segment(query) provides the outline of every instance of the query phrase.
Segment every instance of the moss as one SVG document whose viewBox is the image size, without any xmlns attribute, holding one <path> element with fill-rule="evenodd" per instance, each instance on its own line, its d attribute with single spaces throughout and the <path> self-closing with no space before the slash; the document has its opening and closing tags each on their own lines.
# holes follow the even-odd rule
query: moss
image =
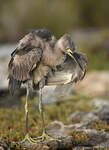
<svg viewBox="0 0 109 150">
<path fill-rule="evenodd" d="M 73 136 L 74 140 L 75 140 L 76 144 L 85 143 L 83 142 L 88 142 L 88 135 L 84 132 L 80 132 L 82 133 L 75 131 L 77 130 L 72 130 L 72 132 L 68 132 L 67 134 L 71 136 Z"/>
<path fill-rule="evenodd" d="M 25 97 L 23 97 L 22 100 L 22 105 L 19 111 L 19 109 L 0 108 L 0 137 L 7 140 L 8 141 L 19 141 L 23 139 L 25 135 L 25 112 L 24 107 L 25 101 Z M 91 106 L 89 106 L 87 102 L 91 100 L 91 98 L 85 96 L 79 95 L 71 97 L 68 101 L 64 101 L 64 99 L 61 99 L 60 102 L 61 103 L 53 104 L 50 106 L 46 106 L 44 107 L 45 111 L 45 124 L 46 126 L 51 122 L 55 120 L 59 120 L 64 122 L 65 124 L 69 124 L 70 122 L 68 119 L 69 115 L 73 112 L 77 110 L 91 111 L 92 110 Z M 35 107 L 36 100 L 35 99 L 33 100 L 29 100 L 29 132 L 32 137 L 36 137 L 36 136 L 41 134 L 41 120 L 39 112 L 36 112 Z M 87 105 L 87 110 L 86 108 Z"/>
<path fill-rule="evenodd" d="M 100 130 L 109 131 L 109 126 L 106 121 L 101 121 L 99 122 L 94 122 L 93 124 L 93 128 L 100 131 Z"/>
</svg>

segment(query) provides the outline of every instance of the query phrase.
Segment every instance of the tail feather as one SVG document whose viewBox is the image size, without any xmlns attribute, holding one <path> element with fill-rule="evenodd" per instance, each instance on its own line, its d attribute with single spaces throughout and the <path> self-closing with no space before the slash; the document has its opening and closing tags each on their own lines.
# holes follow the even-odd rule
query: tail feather
<svg viewBox="0 0 109 150">
<path fill-rule="evenodd" d="M 11 77 L 9 77 L 9 86 L 8 84 L 9 91 L 11 95 L 14 95 L 14 92 L 21 87 L 21 81 L 19 81 Z"/>
</svg>

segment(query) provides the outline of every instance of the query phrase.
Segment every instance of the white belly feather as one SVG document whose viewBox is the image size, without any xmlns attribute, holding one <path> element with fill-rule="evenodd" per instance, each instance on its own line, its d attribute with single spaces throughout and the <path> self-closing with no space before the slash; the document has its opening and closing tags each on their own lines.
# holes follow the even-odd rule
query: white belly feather
<svg viewBox="0 0 109 150">
<path fill-rule="evenodd" d="M 73 80 L 76 76 L 77 75 L 67 72 L 69 73 L 61 71 L 59 72 L 55 72 L 55 75 L 49 78 L 47 82 L 47 85 L 54 85 L 63 84 L 67 84 L 71 82 L 72 80 L 73 82 L 72 77 L 73 75 Z"/>
</svg>

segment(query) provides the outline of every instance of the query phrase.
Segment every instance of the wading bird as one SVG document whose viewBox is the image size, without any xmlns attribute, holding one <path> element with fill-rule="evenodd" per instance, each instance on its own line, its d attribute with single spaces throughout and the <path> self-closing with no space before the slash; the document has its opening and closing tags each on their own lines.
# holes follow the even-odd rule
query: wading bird
<svg viewBox="0 0 109 150">
<path fill-rule="evenodd" d="M 11 94 L 13 95 L 15 90 L 20 88 L 22 83 L 26 83 L 27 84 L 26 105 L 25 103 L 26 123 L 26 135 L 24 141 L 28 140 L 31 143 L 35 143 L 37 142 L 45 139 L 54 140 L 54 139 L 46 134 L 46 130 L 45 129 L 43 116 L 42 99 L 42 89 L 45 85 L 62 84 L 66 84 L 70 82 L 75 82 L 82 79 L 84 77 L 87 60 L 86 56 L 82 54 L 74 52 L 75 48 L 75 46 L 70 35 L 66 34 L 62 36 L 59 40 L 56 40 L 55 36 L 53 36 L 50 30 L 46 29 L 39 29 L 37 30 L 33 30 L 23 38 L 20 41 L 16 49 L 12 52 L 11 57 L 8 68 L 9 72 L 9 77 L 8 75 L 9 83 L 9 89 Z M 43 133 L 41 137 L 39 137 L 35 140 L 30 137 L 28 133 L 28 111 L 27 104 L 29 93 L 30 84 L 32 85 L 33 89 L 39 90 L 39 109 L 41 116 Z M 62 81 L 62 77 L 64 78 Z"/>
</svg>

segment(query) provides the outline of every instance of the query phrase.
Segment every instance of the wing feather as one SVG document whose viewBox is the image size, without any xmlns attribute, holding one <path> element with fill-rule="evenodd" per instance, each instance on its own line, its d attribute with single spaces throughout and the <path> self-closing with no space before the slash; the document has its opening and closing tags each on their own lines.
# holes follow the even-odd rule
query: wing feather
<svg viewBox="0 0 109 150">
<path fill-rule="evenodd" d="M 32 66 L 37 66 L 37 65 L 39 62 L 41 58 L 42 54 L 42 49 L 34 47 L 29 47 L 30 50 L 26 52 L 25 49 L 21 51 L 17 51 L 19 52 L 15 54 L 11 59 L 9 63 L 9 76 L 10 76 L 19 81 L 24 81 L 30 79 L 30 72 L 35 68 Z"/>
<path fill-rule="evenodd" d="M 31 73 L 35 66 L 36 68 L 39 63 L 40 62 L 43 50 L 40 48 L 35 47 L 31 46 L 29 47 L 27 47 L 23 49 L 17 50 L 17 49 L 15 50 L 13 56 L 12 54 L 11 59 L 8 66 L 9 74 L 8 79 L 9 77 L 9 84 L 8 86 L 11 94 L 13 95 L 15 90 L 20 88 L 21 84 L 22 83 L 23 83 L 31 78 Z"/>
</svg>

